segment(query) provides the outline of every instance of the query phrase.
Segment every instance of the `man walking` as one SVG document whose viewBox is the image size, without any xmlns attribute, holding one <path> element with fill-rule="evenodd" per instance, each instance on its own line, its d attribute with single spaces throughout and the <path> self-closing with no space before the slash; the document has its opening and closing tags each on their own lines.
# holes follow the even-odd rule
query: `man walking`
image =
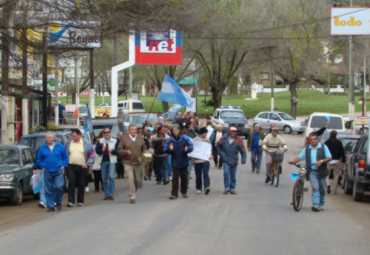
<svg viewBox="0 0 370 255">
<path fill-rule="evenodd" d="M 250 137 L 250 139 L 248 139 L 248 148 L 251 153 L 251 158 L 252 170 L 253 174 L 255 171 L 258 175 L 260 173 L 260 169 L 261 165 L 263 151 L 262 147 L 262 143 L 264 139 L 265 136 L 262 129 L 257 125 L 256 125 L 254 129 L 252 131 Z"/>
<path fill-rule="evenodd" d="M 104 200 L 114 200 L 113 194 L 115 189 L 116 168 L 117 158 L 117 146 L 118 144 L 116 139 L 112 138 L 111 131 L 108 127 L 103 130 L 103 138 L 99 140 L 95 150 L 97 154 L 102 157 L 101 170 L 102 177 L 103 181 L 103 185 L 105 196 Z"/>
<path fill-rule="evenodd" d="M 195 170 L 196 178 L 196 189 L 198 194 L 201 194 L 203 190 L 205 195 L 208 195 L 210 192 L 210 179 L 209 175 L 210 163 L 210 157 L 208 160 L 202 159 L 196 159 L 196 157 L 193 161 Z M 194 144 L 201 143 L 205 143 L 209 144 L 210 150 L 210 156 L 211 154 L 211 145 L 208 139 L 207 140 L 208 130 L 205 126 L 198 131 L 198 135 L 193 141 Z"/>
<path fill-rule="evenodd" d="M 84 204 L 85 186 L 87 181 L 86 179 L 87 173 L 94 163 L 95 157 L 93 146 L 83 141 L 81 131 L 78 129 L 73 129 L 71 133 L 71 141 L 68 147 L 69 161 L 69 165 L 67 170 L 68 186 L 68 207 L 75 207 L 75 192 L 77 187 L 77 200 L 78 206 L 83 206 Z"/>
<path fill-rule="evenodd" d="M 310 139 L 310 144 L 306 145 L 306 147 L 302 150 L 297 158 L 289 162 L 296 165 L 300 161 L 305 161 L 306 169 L 311 183 L 312 189 L 312 211 L 317 212 L 322 211 L 325 203 L 325 194 L 326 178 L 328 175 L 327 164 L 331 159 L 331 154 L 327 146 L 318 142 L 318 139 L 316 135 L 311 135 L 309 141 Z"/>
<path fill-rule="evenodd" d="M 216 167 L 221 169 L 223 164 L 222 163 L 222 159 L 220 156 L 220 154 L 217 146 L 219 143 L 224 134 L 224 128 L 223 124 L 218 124 L 218 126 L 214 130 L 209 138 L 212 145 L 212 153 L 214 161 Z"/>
<path fill-rule="evenodd" d="M 242 139 L 238 135 L 238 131 L 236 127 L 230 127 L 227 135 L 223 136 L 218 145 L 219 152 L 221 157 L 223 161 L 224 173 L 224 185 L 225 189 L 224 194 L 231 194 L 235 195 L 236 193 L 235 188 L 236 190 L 236 177 L 237 167 L 239 160 L 238 154 L 242 155 L 241 156 L 241 163 L 246 165 L 246 152 L 244 144 Z"/>
<path fill-rule="evenodd" d="M 157 184 L 159 184 L 164 183 L 162 184 L 166 185 L 169 183 L 167 174 L 166 173 L 166 163 L 168 155 L 164 151 L 164 146 L 166 139 L 166 135 L 164 131 L 165 131 L 163 126 L 159 126 L 157 129 L 157 133 L 151 137 L 152 146 L 154 151 L 153 160 L 153 165 L 155 173 Z"/>
<path fill-rule="evenodd" d="M 177 123 L 172 130 L 172 135 L 165 145 L 165 151 L 171 155 L 173 171 L 172 186 L 172 190 L 171 194 L 170 199 L 173 200 L 178 198 L 179 184 L 180 179 L 181 181 L 181 193 L 184 198 L 188 198 L 187 192 L 188 190 L 188 171 L 189 159 L 188 154 L 193 151 L 193 144 L 190 137 L 184 134 L 184 128 L 181 128 Z"/>
<path fill-rule="evenodd" d="M 125 173 L 126 186 L 128 191 L 129 201 L 132 204 L 136 203 L 136 190 L 142 187 L 142 181 L 143 173 L 142 175 L 143 167 L 142 169 L 143 158 L 143 154 L 145 150 L 145 144 L 144 139 L 142 135 L 138 135 L 138 130 L 136 126 L 130 125 L 128 128 L 128 134 L 123 135 L 120 139 L 120 142 L 118 148 L 119 154 L 123 162 Z"/>
<path fill-rule="evenodd" d="M 327 140 L 325 144 L 328 148 L 332 156 L 332 161 L 328 163 L 329 177 L 329 184 L 327 188 L 327 193 L 330 194 L 331 192 L 332 187 L 335 195 L 336 193 L 339 180 L 339 179 L 343 174 L 343 169 L 346 159 L 345 155 L 345 151 L 342 143 L 337 137 L 337 131 L 333 130 L 330 134 L 330 138 Z"/>
<path fill-rule="evenodd" d="M 64 189 L 64 171 L 68 164 L 68 159 L 67 152 L 64 145 L 55 141 L 55 136 L 50 133 L 46 133 L 46 143 L 41 145 L 36 156 L 36 165 L 41 168 L 44 172 L 44 176 L 45 192 L 48 211 L 51 212 L 62 209 L 62 205 Z"/>
</svg>

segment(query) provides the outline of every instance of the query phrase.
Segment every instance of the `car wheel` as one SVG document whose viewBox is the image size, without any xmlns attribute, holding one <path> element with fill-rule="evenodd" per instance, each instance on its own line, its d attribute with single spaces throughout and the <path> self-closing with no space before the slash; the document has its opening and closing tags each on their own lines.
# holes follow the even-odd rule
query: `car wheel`
<svg viewBox="0 0 370 255">
<path fill-rule="evenodd" d="M 344 183 L 344 192 L 345 194 L 350 195 L 352 194 L 352 186 L 350 182 L 347 178 L 345 178 Z"/>
<path fill-rule="evenodd" d="M 13 205 L 17 205 L 17 206 L 22 204 L 23 202 L 23 187 L 21 183 L 18 183 L 18 184 L 15 190 L 12 199 L 11 197 L 11 202 Z"/>
<path fill-rule="evenodd" d="M 289 126 L 284 126 L 283 131 L 285 134 L 291 134 L 292 132 L 292 128 Z"/>
<path fill-rule="evenodd" d="M 361 186 L 358 182 L 354 182 L 352 193 L 352 196 L 355 201 L 361 201 L 363 196 L 363 191 Z"/>
</svg>

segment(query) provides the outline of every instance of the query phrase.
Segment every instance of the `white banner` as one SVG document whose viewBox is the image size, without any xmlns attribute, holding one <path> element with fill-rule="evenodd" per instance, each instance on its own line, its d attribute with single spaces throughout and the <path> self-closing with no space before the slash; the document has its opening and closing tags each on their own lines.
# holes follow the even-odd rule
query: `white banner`
<svg viewBox="0 0 370 255">
<path fill-rule="evenodd" d="M 191 158 L 203 160 L 208 161 L 210 161 L 210 159 L 212 155 L 212 147 L 210 143 L 201 141 L 194 139 L 193 142 L 194 149 L 188 156 Z"/>
<path fill-rule="evenodd" d="M 331 35 L 366 35 L 370 34 L 370 8 L 331 8 Z"/>
</svg>

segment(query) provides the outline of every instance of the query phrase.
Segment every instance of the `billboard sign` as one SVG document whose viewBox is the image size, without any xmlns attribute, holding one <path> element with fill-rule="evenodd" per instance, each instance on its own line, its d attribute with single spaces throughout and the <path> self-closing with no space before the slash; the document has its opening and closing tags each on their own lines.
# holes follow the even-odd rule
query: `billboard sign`
<svg viewBox="0 0 370 255">
<path fill-rule="evenodd" d="M 331 8 L 331 35 L 370 35 L 370 8 Z"/>
<path fill-rule="evenodd" d="M 61 48 L 82 49 L 101 48 L 101 40 L 100 23 L 95 21 L 56 21 L 50 23 L 48 27 L 48 41 L 49 47 Z"/>
<path fill-rule="evenodd" d="M 182 64 L 182 55 L 183 49 L 182 34 L 173 30 L 166 32 L 140 32 L 135 34 L 135 52 L 136 64 L 153 65 L 178 65 Z"/>
</svg>

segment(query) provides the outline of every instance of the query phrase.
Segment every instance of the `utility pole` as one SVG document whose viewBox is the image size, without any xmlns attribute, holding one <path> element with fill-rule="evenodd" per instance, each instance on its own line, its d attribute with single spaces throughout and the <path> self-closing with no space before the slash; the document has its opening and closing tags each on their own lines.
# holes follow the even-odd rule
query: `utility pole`
<svg viewBox="0 0 370 255">
<path fill-rule="evenodd" d="M 89 67 L 90 65 L 90 92 L 89 103 L 90 113 L 92 118 L 95 118 L 95 84 L 94 80 L 95 76 L 94 71 L 94 49 L 90 49 L 89 54 L 90 52 L 89 58 L 90 62 Z"/>
<path fill-rule="evenodd" d="M 363 87 L 362 104 L 362 115 L 363 117 L 366 116 L 366 98 L 366 93 L 367 83 L 366 79 L 367 67 L 367 57 L 365 54 L 363 62 Z"/>
<path fill-rule="evenodd" d="M 42 126 L 47 129 L 48 121 L 48 71 L 48 43 L 47 28 L 43 33 L 43 47 L 42 68 L 42 86 L 43 90 L 42 107 L 43 114 L 42 119 Z"/>
<path fill-rule="evenodd" d="M 29 103 L 28 84 L 28 41 L 27 34 L 28 22 L 27 24 L 28 16 L 28 5 L 26 1 L 25 2 L 25 6 L 23 16 L 22 42 L 22 86 L 23 90 L 22 107 L 22 135 L 27 135 L 29 132 Z"/>
<path fill-rule="evenodd" d="M 349 49 L 348 55 L 349 59 L 349 63 L 348 76 L 349 76 L 348 83 L 348 111 L 350 119 L 352 119 L 354 118 L 355 110 L 355 104 L 354 91 L 353 84 L 352 65 L 352 52 L 353 46 L 352 35 L 350 35 L 348 39 Z M 353 2 L 354 1 L 350 0 L 350 7 L 352 7 L 353 3 Z"/>
<path fill-rule="evenodd" d="M 76 55 L 74 58 L 74 84 L 76 88 L 76 96 L 75 94 L 76 100 L 75 98 L 76 104 L 76 110 L 78 114 L 77 115 L 77 127 L 80 127 L 80 87 L 78 79 L 78 58 Z"/>
<path fill-rule="evenodd" d="M 133 76 L 132 67 L 130 67 L 129 70 L 129 94 L 128 92 L 129 98 L 132 98 L 133 84 Z"/>
</svg>

